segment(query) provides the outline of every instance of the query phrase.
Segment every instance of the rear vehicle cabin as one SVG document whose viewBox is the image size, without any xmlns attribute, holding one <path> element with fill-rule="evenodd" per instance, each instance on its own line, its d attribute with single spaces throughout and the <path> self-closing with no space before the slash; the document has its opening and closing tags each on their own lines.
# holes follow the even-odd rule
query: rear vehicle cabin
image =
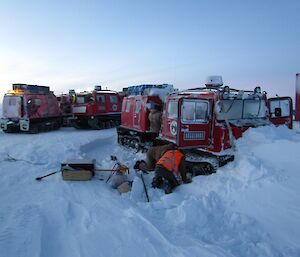
<svg viewBox="0 0 300 257">
<path fill-rule="evenodd" d="M 118 92 L 107 90 L 101 90 L 98 85 L 93 92 L 84 92 L 76 94 L 75 98 L 75 102 L 73 105 L 73 117 L 71 120 L 71 124 L 76 128 L 84 128 L 97 129 L 110 128 L 120 124 L 122 97 Z"/>
<path fill-rule="evenodd" d="M 33 133 L 56 129 L 60 127 L 62 122 L 61 119 L 61 113 L 57 99 L 49 87 L 24 84 L 13 84 L 13 90 L 8 91 L 4 96 L 3 101 L 3 117 L 0 121 L 1 129 L 5 132 L 14 132 L 23 131 Z"/>
<path fill-rule="evenodd" d="M 117 128 L 118 136 L 118 142 L 124 145 L 128 145 L 135 148 L 146 148 L 153 144 L 153 142 L 157 137 L 159 133 L 161 122 L 161 116 L 165 99 L 168 94 L 174 91 L 173 86 L 168 84 L 162 84 L 158 85 L 147 85 L 133 86 L 128 88 L 128 95 L 123 100 L 121 118 L 121 125 Z"/>
</svg>

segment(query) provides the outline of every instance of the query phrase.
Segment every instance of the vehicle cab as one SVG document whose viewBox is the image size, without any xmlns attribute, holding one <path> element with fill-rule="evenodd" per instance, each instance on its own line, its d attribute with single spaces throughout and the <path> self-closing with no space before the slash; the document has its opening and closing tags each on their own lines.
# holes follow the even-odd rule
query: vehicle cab
<svg viewBox="0 0 300 257">
<path fill-rule="evenodd" d="M 206 84 L 206 87 L 187 90 L 174 94 L 170 95 L 167 99 L 162 121 L 162 129 L 160 137 L 164 140 L 177 144 L 180 148 L 185 149 L 200 148 L 206 151 L 217 153 L 232 147 L 235 139 L 241 137 L 243 132 L 250 127 L 254 127 L 269 124 L 267 102 L 266 94 L 261 92 L 259 86 L 253 91 L 248 91 L 231 89 L 227 86 L 223 87 L 221 78 L 217 78 L 214 83 Z"/>
</svg>

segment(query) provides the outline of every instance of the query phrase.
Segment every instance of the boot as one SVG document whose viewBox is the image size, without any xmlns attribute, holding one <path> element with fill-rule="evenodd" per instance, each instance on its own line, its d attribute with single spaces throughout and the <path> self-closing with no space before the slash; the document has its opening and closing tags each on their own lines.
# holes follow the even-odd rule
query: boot
<svg viewBox="0 0 300 257">
<path fill-rule="evenodd" d="M 172 193 L 172 187 L 170 183 L 168 182 L 170 181 L 164 180 L 163 185 L 163 187 L 165 194 L 169 194 Z"/>
<path fill-rule="evenodd" d="M 152 187 L 155 188 L 163 188 L 163 179 L 160 177 L 154 177 L 152 183 Z"/>
</svg>

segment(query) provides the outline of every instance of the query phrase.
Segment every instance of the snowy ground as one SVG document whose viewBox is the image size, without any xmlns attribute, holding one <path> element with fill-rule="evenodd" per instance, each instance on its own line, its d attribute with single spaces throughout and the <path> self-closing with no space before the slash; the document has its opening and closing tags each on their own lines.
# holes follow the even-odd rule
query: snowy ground
<svg viewBox="0 0 300 257">
<path fill-rule="evenodd" d="M 126 150 L 117 145 L 115 129 L 99 131 L 80 131 L 70 128 L 64 128 L 58 131 L 33 135 L 9 134 L 0 133 L 0 184 L 0 256 L 7 257 L 25 256 L 32 257 L 71 257 L 82 256 L 86 257 L 147 256 L 264 256 L 300 256 L 300 175 L 299 171 L 300 155 L 300 134 L 283 127 L 263 127 L 247 131 L 244 137 L 237 142 L 236 160 L 228 165 L 219 169 L 215 175 L 193 177 L 193 183 L 180 186 L 171 195 L 166 195 L 158 189 L 149 188 L 152 174 L 146 177 L 151 203 L 146 202 L 139 178 L 135 177 L 135 186 L 134 193 L 121 195 L 97 178 L 87 182 L 65 182 L 58 173 L 39 182 L 34 177 L 59 169 L 61 161 L 72 158 L 96 158 L 98 168 L 111 168 L 113 164 L 109 155 L 116 155 L 119 160 L 130 167 L 133 176 L 132 165 L 144 155 Z"/>
</svg>

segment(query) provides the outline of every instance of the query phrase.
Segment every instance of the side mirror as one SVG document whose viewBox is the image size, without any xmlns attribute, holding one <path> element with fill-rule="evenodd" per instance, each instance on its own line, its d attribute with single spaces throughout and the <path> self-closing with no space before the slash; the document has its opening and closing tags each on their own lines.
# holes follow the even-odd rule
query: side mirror
<svg viewBox="0 0 300 257">
<path fill-rule="evenodd" d="M 274 113 L 276 118 L 277 117 L 281 117 L 282 116 L 282 112 L 281 108 L 277 107 L 279 108 L 275 108 Z"/>
</svg>

